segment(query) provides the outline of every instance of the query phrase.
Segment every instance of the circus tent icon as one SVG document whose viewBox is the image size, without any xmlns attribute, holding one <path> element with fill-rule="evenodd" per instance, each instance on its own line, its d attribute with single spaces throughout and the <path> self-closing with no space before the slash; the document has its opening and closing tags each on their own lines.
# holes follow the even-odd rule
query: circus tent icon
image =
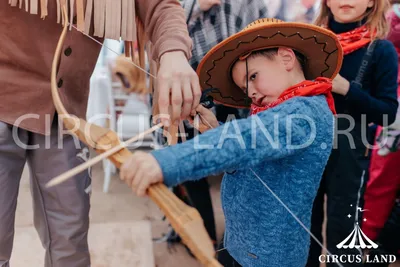
<svg viewBox="0 0 400 267">
<path fill-rule="evenodd" d="M 336 246 L 337 248 L 341 249 L 341 248 L 345 249 L 349 248 L 350 249 L 356 248 L 357 249 L 361 248 L 362 249 L 368 248 L 369 249 L 374 248 L 374 249 L 378 248 L 378 245 L 376 244 L 365 235 L 362 231 L 357 223 L 356 225 L 355 223 L 354 229 L 346 239 L 344 240 Z"/>
</svg>

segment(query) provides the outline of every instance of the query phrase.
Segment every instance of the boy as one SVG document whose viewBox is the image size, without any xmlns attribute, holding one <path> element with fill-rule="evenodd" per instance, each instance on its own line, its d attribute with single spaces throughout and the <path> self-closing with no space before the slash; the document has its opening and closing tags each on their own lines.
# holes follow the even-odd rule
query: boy
<svg viewBox="0 0 400 267">
<path fill-rule="evenodd" d="M 136 153 L 121 167 L 121 177 L 138 195 L 143 196 L 150 184 L 161 182 L 171 185 L 226 171 L 221 189 L 221 195 L 226 222 L 225 246 L 239 266 L 303 267 L 306 263 L 310 239 L 307 232 L 310 225 L 311 209 L 325 165 L 330 154 L 333 142 L 334 118 L 335 113 L 330 80 L 319 76 L 334 77 L 341 66 L 342 50 L 334 34 L 316 26 L 265 19 L 256 21 L 240 32 L 225 40 L 210 51 L 199 65 L 198 72 L 203 89 L 214 88 L 211 94 L 218 103 L 242 108 L 250 105 L 246 98 L 251 98 L 251 117 L 227 123 L 220 127 L 213 113 L 199 105 L 193 113 L 199 113 L 202 123 L 213 129 L 187 142 L 148 154 L 140 152 Z M 305 225 L 305 230 L 299 225 L 298 219 Z"/>
<path fill-rule="evenodd" d="M 182 2 L 187 20 L 189 34 L 193 42 L 192 57 L 189 62 L 195 71 L 201 60 L 212 47 L 232 35 L 240 31 L 250 23 L 257 19 L 266 17 L 267 8 L 263 0 L 256 0 L 252 1 L 242 0 L 186 0 Z M 205 226 L 212 240 L 217 244 L 217 237 L 215 225 L 214 215 L 208 181 L 206 178 L 193 181 L 189 181 L 180 185 L 185 189 L 181 190 L 177 187 L 174 190 L 179 197 L 183 191 L 187 194 L 184 198 L 189 199 L 190 204 L 199 211 L 204 221 Z M 231 113 L 239 116 L 238 110 L 218 104 L 215 108 L 217 118 L 221 121 L 226 121 L 223 117 Z M 184 130 L 187 135 L 186 139 L 191 139 L 194 134 L 194 128 L 188 123 L 184 123 Z M 174 242 L 175 235 L 168 240 Z"/>
</svg>

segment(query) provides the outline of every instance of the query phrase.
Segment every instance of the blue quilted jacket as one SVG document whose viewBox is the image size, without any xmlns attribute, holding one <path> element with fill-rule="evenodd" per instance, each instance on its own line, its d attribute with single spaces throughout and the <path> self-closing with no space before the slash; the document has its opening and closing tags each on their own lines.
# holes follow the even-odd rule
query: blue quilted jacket
<svg viewBox="0 0 400 267">
<path fill-rule="evenodd" d="M 331 151 L 333 143 L 334 117 L 328 106 L 324 96 L 293 98 L 273 108 L 241 120 L 231 121 L 181 144 L 152 152 L 162 168 L 165 184 L 171 186 L 190 180 L 199 179 L 206 176 L 225 172 L 221 189 L 222 205 L 226 220 L 225 246 L 229 252 L 242 266 L 261 267 L 305 267 L 309 249 L 310 237 L 306 230 L 295 220 L 294 215 L 303 223 L 306 228 L 310 228 L 311 211 L 323 171 Z M 291 215 L 284 205 L 294 214 Z"/>
</svg>

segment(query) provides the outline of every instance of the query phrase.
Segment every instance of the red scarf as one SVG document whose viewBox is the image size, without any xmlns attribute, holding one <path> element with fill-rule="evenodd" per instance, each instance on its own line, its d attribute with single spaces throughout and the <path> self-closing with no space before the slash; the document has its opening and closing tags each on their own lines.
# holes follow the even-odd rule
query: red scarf
<svg viewBox="0 0 400 267">
<path fill-rule="evenodd" d="M 339 34 L 337 34 L 337 36 L 343 48 L 344 55 L 350 54 L 351 53 L 365 46 L 371 42 L 371 36 L 366 26 L 361 26 L 351 31 Z"/>
<path fill-rule="evenodd" d="M 334 99 L 331 92 L 332 88 L 332 83 L 330 79 L 322 77 L 318 77 L 313 81 L 304 81 L 287 89 L 281 94 L 277 100 L 267 105 L 262 107 L 252 104 L 251 107 L 251 115 L 253 115 L 266 110 L 274 107 L 278 105 L 287 100 L 297 96 L 308 96 L 325 95 L 329 107 L 333 114 L 336 114 Z"/>
</svg>

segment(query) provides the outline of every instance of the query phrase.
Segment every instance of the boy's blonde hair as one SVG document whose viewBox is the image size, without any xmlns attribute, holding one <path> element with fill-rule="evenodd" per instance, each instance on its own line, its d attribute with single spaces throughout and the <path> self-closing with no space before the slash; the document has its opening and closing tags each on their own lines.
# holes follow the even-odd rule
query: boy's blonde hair
<svg viewBox="0 0 400 267">
<path fill-rule="evenodd" d="M 275 57 L 278 53 L 279 48 L 277 47 L 275 48 L 269 48 L 256 51 L 252 52 L 248 55 L 248 58 L 250 58 L 258 56 L 263 56 L 269 59 L 270 60 L 274 60 Z M 305 66 L 307 63 L 306 61 L 306 57 L 302 54 L 293 49 L 292 49 L 294 53 L 302 71 L 304 71 Z"/>
<path fill-rule="evenodd" d="M 389 0 L 374 0 L 374 5 L 372 8 L 368 8 L 362 19 L 367 19 L 365 24 L 368 29 L 371 33 L 372 39 L 384 39 L 387 37 L 389 30 L 389 24 L 386 18 L 386 14 L 390 8 L 390 4 Z M 327 5 L 327 0 L 322 0 L 321 2 L 319 14 L 314 23 L 319 26 L 326 27 L 328 26 L 328 21 L 333 15 L 330 9 Z"/>
</svg>

